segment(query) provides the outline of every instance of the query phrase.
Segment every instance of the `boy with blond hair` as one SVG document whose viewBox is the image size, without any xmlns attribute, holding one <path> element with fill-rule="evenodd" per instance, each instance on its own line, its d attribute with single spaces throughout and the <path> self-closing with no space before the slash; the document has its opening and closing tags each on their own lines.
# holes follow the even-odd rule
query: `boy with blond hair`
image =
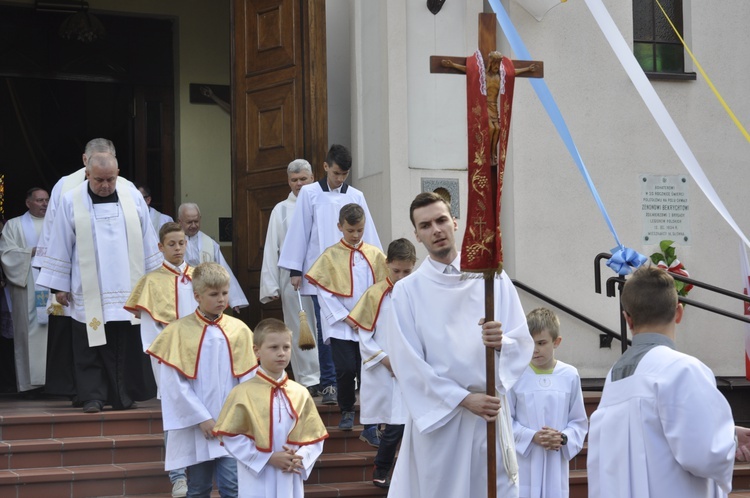
<svg viewBox="0 0 750 498">
<path fill-rule="evenodd" d="M 197 266 L 193 273 L 193 288 L 198 307 L 195 312 L 168 325 L 151 344 L 147 352 L 160 362 L 160 378 L 162 387 L 162 410 L 164 430 L 170 431 L 165 460 L 165 470 L 187 467 L 188 496 L 209 498 L 215 475 L 221 497 L 237 496 L 237 473 L 236 462 L 226 451 L 212 433 L 216 420 L 231 389 L 244 380 L 248 379 L 257 362 L 254 355 L 249 353 L 253 345 L 253 333 L 241 320 L 223 314 L 228 305 L 230 275 L 219 263 L 207 262 Z"/>
<path fill-rule="evenodd" d="M 255 328 L 253 350 L 260 361 L 253 378 L 233 388 L 214 427 L 214 434 L 220 437 L 225 449 L 238 460 L 239 498 L 263 497 L 270 498 L 301 498 L 304 494 L 304 484 L 323 448 L 323 442 L 328 435 L 311 395 L 304 386 L 288 379 L 285 369 L 290 361 L 292 346 L 292 333 L 281 320 L 271 318 L 262 320 Z"/>
<path fill-rule="evenodd" d="M 309 282 L 317 287 L 321 310 L 323 340 L 331 346 L 337 385 L 337 400 L 342 416 L 339 429 L 350 432 L 354 426 L 355 381 L 360 378 L 362 359 L 360 355 L 358 325 L 348 317 L 349 313 L 366 290 L 375 283 L 386 279 L 388 275 L 385 256 L 379 248 L 366 243 L 362 239 L 367 221 L 362 207 L 354 202 L 341 207 L 338 226 L 344 237 L 340 241 L 326 249 L 311 267 L 306 276 Z M 366 426 L 363 435 L 370 438 L 368 443 L 374 446 L 380 445 L 375 431 Z"/>
<path fill-rule="evenodd" d="M 534 350 L 531 362 L 508 394 L 519 467 L 519 498 L 565 498 L 569 496 L 569 461 L 581 451 L 587 431 L 587 421 L 579 376 L 576 368 L 555 358 L 555 350 L 561 342 L 559 319 L 550 309 L 538 308 L 527 314 L 527 324 L 534 343 Z"/>
<path fill-rule="evenodd" d="M 388 278 L 371 286 L 364 294 L 348 317 L 359 327 L 360 351 L 363 366 L 360 393 L 360 421 L 365 424 L 387 424 L 380 436 L 380 443 L 374 464 L 373 483 L 377 487 L 388 488 L 390 484 L 389 474 L 394 462 L 397 448 L 402 438 L 406 419 L 405 408 L 401 400 L 401 392 L 392 371 L 385 332 L 380 324 L 386 322 L 380 318 L 391 312 L 391 291 L 397 282 L 411 273 L 416 262 L 416 250 L 413 244 L 406 239 L 402 238 L 391 242 L 388 247 L 386 263 L 389 271 Z M 368 443 L 366 435 L 359 438 Z M 371 431 L 377 429 L 373 425 Z"/>
</svg>

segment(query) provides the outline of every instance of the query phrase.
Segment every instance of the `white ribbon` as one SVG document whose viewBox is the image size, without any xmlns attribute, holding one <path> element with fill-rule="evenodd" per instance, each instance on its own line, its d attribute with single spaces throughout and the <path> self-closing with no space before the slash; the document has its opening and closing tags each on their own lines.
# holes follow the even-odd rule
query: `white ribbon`
<svg viewBox="0 0 750 498">
<path fill-rule="evenodd" d="M 715 191 L 658 95 L 637 61 L 631 49 L 626 42 L 601 0 L 584 0 L 603 33 L 644 102 L 674 150 L 696 183 L 716 209 L 740 237 L 746 246 L 750 247 L 750 242 L 734 220 Z"/>
</svg>

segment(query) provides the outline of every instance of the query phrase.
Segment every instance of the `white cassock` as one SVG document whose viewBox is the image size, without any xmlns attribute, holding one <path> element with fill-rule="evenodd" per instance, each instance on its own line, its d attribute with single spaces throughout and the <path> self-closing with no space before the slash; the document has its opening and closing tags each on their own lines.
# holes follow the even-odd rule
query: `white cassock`
<svg viewBox="0 0 750 498">
<path fill-rule="evenodd" d="M 508 394 L 508 401 L 513 419 L 513 428 L 519 464 L 519 498 L 567 498 L 569 494 L 569 461 L 579 453 L 583 446 L 588 427 L 580 380 L 577 370 L 572 366 L 558 360 L 551 374 L 537 374 L 531 367 L 527 368 Z M 562 432 L 568 437 L 567 444 L 561 447 L 559 451 L 547 451 L 543 447 L 532 442 L 534 434 L 546 426 Z"/>
<path fill-rule="evenodd" d="M 216 262 L 226 269 L 229 274 L 230 278 L 229 303 L 231 308 L 237 307 L 242 308 L 249 306 L 248 301 L 240 285 L 230 267 L 227 263 L 221 252 L 219 244 L 201 231 L 200 230 L 197 234 L 191 237 L 186 237 L 187 245 L 185 256 L 185 260 L 189 264 L 194 267 L 203 262 Z"/>
<path fill-rule="evenodd" d="M 385 330 L 388 317 L 392 310 L 390 292 L 384 296 L 381 306 L 377 322 L 373 332 L 359 328 L 359 344 L 362 361 L 360 396 L 360 424 L 377 424 L 384 423 L 392 425 L 400 425 L 406 422 L 406 413 L 400 388 L 396 379 L 381 362 L 389 355 L 388 336 Z M 382 327 L 378 327 L 377 323 L 382 323 Z"/>
<path fill-rule="evenodd" d="M 295 424 L 295 420 L 290 414 L 294 412 L 286 397 L 278 391 L 272 399 L 273 421 L 272 452 L 262 452 L 257 449 L 253 440 L 245 435 L 231 436 L 223 436 L 224 446 L 228 453 L 237 460 L 239 498 L 265 498 L 269 497 L 290 498 L 304 498 L 304 483 L 323 449 L 323 441 L 308 445 L 300 446 L 285 443 Z M 282 472 L 268 463 L 273 452 L 283 451 L 285 445 L 294 450 L 296 454 L 302 457 L 300 474 Z"/>
<path fill-rule="evenodd" d="M 160 212 L 153 208 L 149 206 L 149 216 L 151 220 L 157 239 L 159 238 L 158 236 L 160 228 L 165 224 L 169 222 L 174 222 L 173 218 L 166 214 Z"/>
<path fill-rule="evenodd" d="M 288 198 L 275 206 L 271 213 L 265 241 L 260 283 L 260 302 L 265 304 L 271 302 L 273 297 L 281 297 L 284 322 L 293 334 L 291 364 L 295 379 L 299 383 L 307 387 L 317 385 L 320 380 L 319 362 L 317 348 L 306 351 L 301 350 L 298 345 L 300 324 L 299 315 L 300 308 L 298 295 L 291 285 L 289 271 L 282 269 L 278 266 L 279 255 L 288 230 L 292 215 L 295 209 L 297 197 L 291 191 Z M 302 296 L 302 308 L 305 312 L 310 330 L 315 334 L 316 327 L 313 303 L 309 296 Z"/>
<path fill-rule="evenodd" d="M 78 322 L 87 323 L 79 255 L 80 249 L 77 238 L 74 205 L 79 202 L 91 215 L 91 219 L 98 284 L 100 289 L 103 323 L 114 321 L 131 321 L 132 315 L 123 308 L 132 290 L 131 267 L 123 262 L 130 261 L 125 215 L 122 205 L 123 200 L 113 203 L 93 204 L 88 191 L 87 180 L 61 197 L 49 239 L 49 243 L 37 284 L 48 288 L 72 293 L 71 317 Z M 134 256 L 143 258 L 143 271 L 147 273 L 159 267 L 163 260 L 149 219 L 147 206 L 140 193 L 130 182 L 125 183 L 117 182 L 118 197 L 130 196 L 135 206 L 138 224 L 137 231 L 142 236 L 143 254 Z"/>
<path fill-rule="evenodd" d="M 329 191 L 326 178 L 312 184 L 303 186 L 299 193 L 297 204 L 278 263 L 282 269 L 300 271 L 303 276 L 323 252 L 342 238 L 342 233 L 337 227 L 340 209 L 345 205 L 351 203 L 359 204 L 365 211 L 365 229 L 362 240 L 383 250 L 363 193 L 350 185 L 344 184 L 335 191 Z M 306 295 L 317 295 L 317 289 L 302 277 L 301 294 Z"/>
<path fill-rule="evenodd" d="M 47 325 L 46 304 L 49 290 L 34 287 L 38 270 L 31 267 L 32 251 L 37 245 L 44 219 L 35 217 L 27 211 L 24 215 L 8 220 L 3 229 L 0 239 L 0 258 L 10 293 L 14 335 L 14 351 L 18 391 L 22 392 L 43 386 L 45 382 L 47 339 Z"/>
<path fill-rule="evenodd" d="M 486 421 L 458 404 L 470 393 L 484 393 L 486 388 L 485 369 L 485 350 L 478 321 L 484 316 L 484 280 L 475 278 L 463 279 L 461 275 L 444 274 L 436 266 L 441 265 L 427 258 L 414 273 L 399 281 L 392 293 L 393 312 L 389 314 L 386 330 L 392 365 L 402 391 L 408 413 L 405 431 L 388 496 L 399 498 L 467 497 L 476 498 L 486 496 L 487 487 Z M 521 375 L 531 359 L 534 344 L 516 290 L 507 274 L 503 273 L 495 281 L 495 320 L 502 323 L 503 341 L 502 351 L 496 354 L 497 388 L 502 406 L 497 434 L 503 436 L 503 444 L 497 443 L 497 480 L 498 496 L 515 497 L 518 493 L 517 483 L 510 478 L 506 466 L 514 473 L 515 450 L 505 394 Z"/>
<path fill-rule="evenodd" d="M 168 442 L 166 446 L 165 470 L 181 469 L 204 461 L 230 456 L 217 438 L 206 439 L 198 424 L 210 419 L 217 420 L 224 402 L 232 388 L 252 375 L 248 374 L 237 379 L 233 376 L 231 362 L 226 360 L 231 356 L 227 342 L 220 328 L 209 324 L 206 328 L 200 351 L 200 355 L 195 379 L 188 379 L 176 369 L 164 363 L 160 363 L 160 377 L 162 385 L 170 387 L 161 391 L 163 422 L 164 430 L 169 431 Z"/>
<path fill-rule="evenodd" d="M 729 404 L 717 388 L 712 371 L 697 359 L 664 346 L 657 346 L 646 353 L 640 361 L 633 375 L 613 382 L 608 374 L 599 407 L 591 416 L 588 446 L 587 466 L 589 498 L 659 498 L 663 497 L 700 498 L 725 497 L 731 489 L 735 453 L 734 422 Z"/>
</svg>

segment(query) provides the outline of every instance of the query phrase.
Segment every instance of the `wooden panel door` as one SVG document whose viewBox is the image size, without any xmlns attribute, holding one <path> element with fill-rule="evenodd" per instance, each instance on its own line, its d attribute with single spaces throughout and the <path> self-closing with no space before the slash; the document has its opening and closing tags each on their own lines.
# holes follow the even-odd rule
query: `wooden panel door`
<svg viewBox="0 0 750 498">
<path fill-rule="evenodd" d="M 271 211 L 276 204 L 286 198 L 289 192 L 286 173 L 287 164 L 297 158 L 305 158 L 319 170 L 327 149 L 327 113 L 325 38 L 325 0 L 233 0 L 232 128 L 234 243 L 234 264 L 237 276 L 250 301 L 249 311 L 244 311 L 242 317 L 252 328 L 260 319 L 270 316 L 281 317 L 280 304 L 261 305 L 259 301 L 259 282 L 265 236 Z"/>
</svg>

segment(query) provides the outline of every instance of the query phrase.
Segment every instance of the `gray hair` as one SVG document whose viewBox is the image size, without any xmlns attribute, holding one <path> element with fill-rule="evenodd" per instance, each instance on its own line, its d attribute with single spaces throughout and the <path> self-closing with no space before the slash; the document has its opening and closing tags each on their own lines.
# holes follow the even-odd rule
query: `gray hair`
<svg viewBox="0 0 750 498">
<path fill-rule="evenodd" d="M 118 161 L 116 157 L 109 153 L 103 152 L 99 152 L 95 151 L 91 156 L 87 158 L 87 163 L 85 167 L 86 170 L 89 174 L 93 165 L 95 164 L 102 167 L 108 167 L 114 165 L 115 168 L 119 168 Z"/>
<path fill-rule="evenodd" d="M 312 168 L 310 164 L 307 160 L 303 159 L 296 159 L 289 163 L 287 170 L 287 174 L 292 174 L 299 173 L 303 171 L 306 171 L 312 174 Z"/>
<path fill-rule="evenodd" d="M 188 202 L 180 205 L 178 209 L 178 219 L 181 219 L 184 211 L 187 209 L 194 209 L 198 212 L 199 218 L 201 215 L 201 213 L 199 208 L 197 204 L 192 202 Z"/>
<path fill-rule="evenodd" d="M 104 138 L 96 138 L 89 141 L 86 145 L 84 153 L 87 161 L 90 160 L 92 155 L 96 153 L 108 153 L 116 157 L 116 150 L 114 145 L 112 141 Z"/>
</svg>

